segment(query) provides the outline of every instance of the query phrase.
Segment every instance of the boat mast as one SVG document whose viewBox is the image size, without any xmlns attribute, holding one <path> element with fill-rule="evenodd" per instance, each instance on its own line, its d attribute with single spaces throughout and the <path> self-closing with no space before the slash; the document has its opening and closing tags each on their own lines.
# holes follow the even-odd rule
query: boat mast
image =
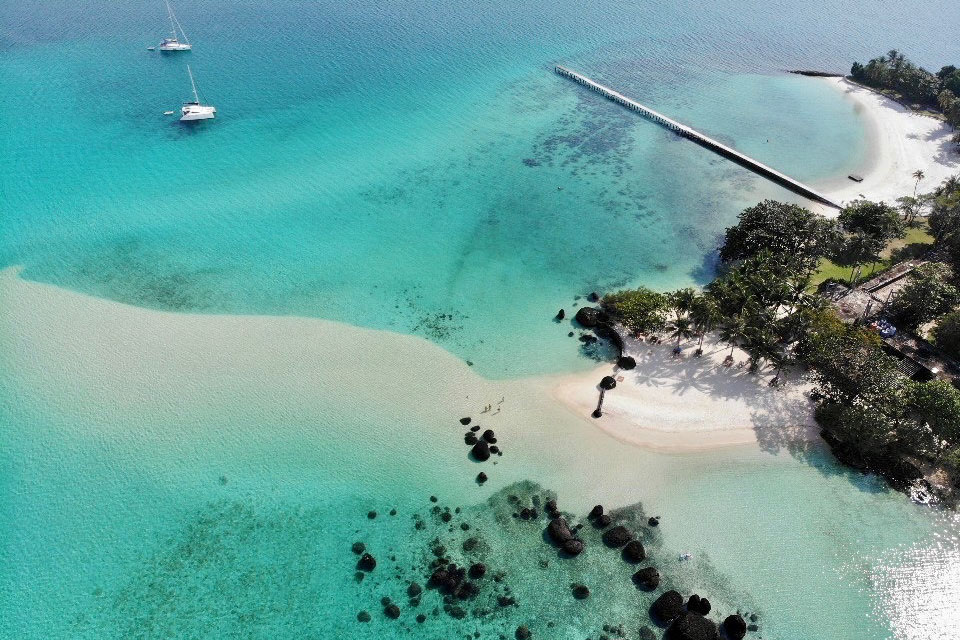
<svg viewBox="0 0 960 640">
<path fill-rule="evenodd" d="M 177 38 L 177 31 L 178 29 L 184 43 L 189 44 L 189 41 L 178 19 L 172 9 L 169 0 L 164 0 L 168 9 L 168 14 L 170 19 L 172 31 L 174 38 Z"/>
<path fill-rule="evenodd" d="M 196 102 L 199 106 L 200 101 L 198 95 L 191 69 L 188 64 L 188 73 L 190 77 L 193 93 Z"/>
<path fill-rule="evenodd" d="M 170 22 L 171 26 L 171 34 L 173 39 L 177 39 L 177 33 L 175 24 L 173 11 L 171 6 L 169 0 L 165 0 L 166 7 L 168 10 L 168 18 Z"/>
</svg>

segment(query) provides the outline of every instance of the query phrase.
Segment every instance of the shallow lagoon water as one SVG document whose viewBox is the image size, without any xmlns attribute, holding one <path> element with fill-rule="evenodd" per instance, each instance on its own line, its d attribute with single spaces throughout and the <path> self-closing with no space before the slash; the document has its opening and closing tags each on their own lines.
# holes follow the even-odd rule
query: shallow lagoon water
<svg viewBox="0 0 960 640">
<path fill-rule="evenodd" d="M 744 205 L 787 193 L 557 77 L 551 65 L 566 63 L 803 180 L 817 183 L 864 162 L 863 127 L 848 105 L 821 83 L 779 73 L 792 67 L 844 68 L 899 43 L 929 68 L 960 57 L 951 29 L 952 3 L 874 7 L 777 3 L 536 5 L 243 2 L 177 3 L 178 14 L 198 48 L 188 55 L 203 92 L 220 110 L 211 126 L 184 128 L 159 115 L 188 94 L 184 60 L 145 51 L 163 34 L 163 5 L 140 1 L 123 5 L 9 2 L 0 7 L 0 153 L 9 161 L 0 176 L 0 266 L 23 265 L 23 278 L 146 308 L 187 312 L 308 316 L 421 336 L 454 354 L 489 380 L 573 370 L 593 364 L 550 318 L 579 294 L 640 282 L 664 289 L 709 280 L 717 237 Z M 663 558 L 688 549 L 696 561 L 676 568 L 672 579 L 711 598 L 719 614 L 739 606 L 760 612 L 764 638 L 948 638 L 956 635 L 949 607 L 958 591 L 956 525 L 859 476 L 843 473 L 822 452 L 745 450 L 671 457 L 627 449 L 552 408 L 537 393 L 478 379 L 423 343 L 394 362 L 330 369 L 301 383 L 297 339 L 282 340 L 280 363 L 245 342 L 270 344 L 271 330 L 241 337 L 206 351 L 190 330 L 157 339 L 152 320 L 104 307 L 78 317 L 64 301 L 4 287 L 0 333 L 1 611 L 3 637 L 439 637 L 469 628 L 442 615 L 411 631 L 379 616 L 378 598 L 398 591 L 392 581 L 356 583 L 349 544 L 359 536 L 411 562 L 418 551 L 408 518 L 428 511 L 431 492 L 484 522 L 488 497 L 515 482 L 532 481 L 558 494 L 562 507 L 582 516 L 596 500 L 662 515 Z M 550 548 L 526 537 L 511 570 L 525 605 L 482 623 L 483 634 L 531 623 L 539 637 L 585 637 L 606 622 L 635 624 L 647 600 L 622 581 L 603 586 L 603 572 L 626 569 L 606 558 L 585 573 L 597 597 L 579 611 L 556 573 L 543 585 L 527 562 Z M 476 488 L 455 418 L 508 393 L 505 434 L 532 436 L 508 449 L 487 487 Z M 544 598 L 564 603 L 560 627 L 541 627 Z M 495 548 L 512 549 L 516 531 L 486 523 Z M 370 383 L 374 366 L 398 379 L 389 394 Z M 37 316 L 66 337 L 50 340 L 26 319 Z M 344 328 L 326 353 L 356 346 Z M 375 614 L 369 627 L 354 621 L 361 607 Z M 104 333 L 71 333 L 104 324 Z"/>
</svg>

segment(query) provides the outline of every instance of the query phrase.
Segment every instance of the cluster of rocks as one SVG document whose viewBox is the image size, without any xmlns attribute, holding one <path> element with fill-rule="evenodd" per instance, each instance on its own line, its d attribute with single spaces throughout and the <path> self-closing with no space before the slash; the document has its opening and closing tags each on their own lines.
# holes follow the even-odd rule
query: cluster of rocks
<svg viewBox="0 0 960 640">
<path fill-rule="evenodd" d="M 491 429 L 487 429 L 480 433 L 481 429 L 480 425 L 473 425 L 464 435 L 464 441 L 466 445 L 471 447 L 470 455 L 475 461 L 482 462 L 489 460 L 492 455 L 502 456 L 503 452 L 497 443 L 498 441 L 495 432 Z M 468 417 L 460 418 L 460 423 L 465 426 L 469 425 L 472 419 Z M 486 474 L 481 474 L 483 477 L 478 476 L 478 482 L 482 483 L 486 481 Z"/>
<path fill-rule="evenodd" d="M 440 506 L 437 496 L 431 496 L 433 521 L 446 532 L 432 539 L 424 549 L 424 560 L 409 568 L 415 573 L 404 578 L 394 566 L 387 570 L 392 577 L 405 582 L 407 604 L 384 597 L 380 600 L 383 617 L 403 623 L 404 610 L 417 609 L 429 592 L 437 593 L 443 604 L 416 612 L 415 620 L 421 624 L 430 616 L 445 615 L 458 620 L 468 618 L 481 619 L 493 615 L 505 616 L 509 608 L 519 606 L 507 581 L 507 574 L 490 568 L 492 549 L 481 534 L 483 527 L 459 517 L 461 510 Z M 600 547 L 619 551 L 623 561 L 636 565 L 647 560 L 647 550 L 641 540 L 655 534 L 642 525 L 656 526 L 659 518 L 625 512 L 606 513 L 602 505 L 595 505 L 583 522 L 572 524 L 572 515 L 562 513 L 551 495 L 542 496 L 520 489 L 519 495 L 500 492 L 496 518 L 503 525 L 511 519 L 520 523 L 547 519 L 546 529 L 536 527 L 560 552 L 560 557 L 578 556 L 586 550 L 585 538 L 598 543 Z M 665 640 L 720 640 L 722 634 L 728 640 L 741 640 L 749 630 L 757 630 L 739 613 L 729 616 L 720 624 L 708 618 L 712 608 L 708 599 L 695 594 L 686 599 L 677 591 L 671 590 L 660 595 L 650 607 L 650 618 L 666 630 Z M 661 577 L 656 567 L 644 566 L 631 575 L 638 589 L 653 591 L 660 587 Z M 377 561 L 363 542 L 355 542 L 351 549 L 357 557 L 358 578 L 377 570 Z M 589 586 L 583 583 L 575 564 L 570 564 L 569 598 L 587 600 L 593 597 Z M 605 624 L 600 639 L 633 637 L 636 632 L 624 633 L 623 625 Z M 530 638 L 534 635 L 527 625 L 512 627 L 515 638 Z M 640 640 L 656 640 L 661 635 L 643 625 L 639 631 Z M 417 513 L 413 517 L 416 530 L 426 529 L 427 521 Z M 356 618 L 360 622 L 370 622 L 369 611 L 359 611 Z M 540 559 L 540 567 L 545 570 L 551 565 L 547 559 Z M 553 627 L 554 621 L 548 621 L 545 626 Z"/>
<path fill-rule="evenodd" d="M 728 616 L 719 627 L 716 623 L 706 617 L 711 611 L 710 601 L 696 594 L 691 595 L 684 604 L 684 597 L 674 589 L 663 593 L 650 607 L 651 617 L 658 623 L 668 627 L 667 636 L 668 640 L 720 640 L 720 628 L 728 640 L 740 640 L 745 637 L 749 626 L 739 613 Z"/>
</svg>

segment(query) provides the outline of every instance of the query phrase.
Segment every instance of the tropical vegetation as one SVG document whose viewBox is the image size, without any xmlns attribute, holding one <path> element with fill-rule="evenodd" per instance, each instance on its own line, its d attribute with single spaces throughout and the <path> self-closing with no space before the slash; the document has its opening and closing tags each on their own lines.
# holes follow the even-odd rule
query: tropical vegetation
<svg viewBox="0 0 960 640">
<path fill-rule="evenodd" d="M 816 415 L 825 437 L 842 459 L 855 466 L 882 471 L 892 479 L 906 481 L 905 459 L 952 467 L 960 478 L 960 390 L 945 381 L 917 382 L 900 372 L 897 359 L 888 355 L 877 332 L 858 323 L 846 324 L 829 308 L 826 299 L 811 292 L 810 283 L 825 259 L 849 269 L 884 259 L 891 245 L 908 235 L 925 238 L 939 259 L 929 259 L 911 271 L 904 285 L 884 310 L 899 328 L 914 331 L 934 321 L 933 340 L 946 353 L 960 357 L 960 293 L 951 263 L 960 267 L 960 181 L 953 178 L 929 193 L 912 196 L 929 208 L 930 237 L 915 228 L 905 208 L 862 200 L 848 204 L 834 221 L 823 218 L 798 205 L 767 200 L 744 210 L 736 224 L 725 231 L 717 277 L 700 291 L 687 289 L 662 294 L 643 288 L 607 294 L 600 303 L 613 320 L 637 334 L 665 331 L 678 349 L 685 340 L 695 339 L 699 356 L 706 334 L 714 331 L 730 348 L 728 364 L 738 346 L 747 353 L 750 372 L 773 371 L 772 385 L 781 382 L 781 370 L 798 361 L 808 369 L 815 385 Z M 923 176 L 914 174 L 918 186 Z"/>
<path fill-rule="evenodd" d="M 851 69 L 851 77 L 859 82 L 874 88 L 893 92 L 911 102 L 941 111 L 948 122 L 954 127 L 960 126 L 960 69 L 952 65 L 945 66 L 935 73 L 918 66 L 908 60 L 904 54 L 894 49 L 884 55 L 873 59 L 864 64 L 854 62 Z M 953 139 L 960 144 L 960 133 Z"/>
</svg>

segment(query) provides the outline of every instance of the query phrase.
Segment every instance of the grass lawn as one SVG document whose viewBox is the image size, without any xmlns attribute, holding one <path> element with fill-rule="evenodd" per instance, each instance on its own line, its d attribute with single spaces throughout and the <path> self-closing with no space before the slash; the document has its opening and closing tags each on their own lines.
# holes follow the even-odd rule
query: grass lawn
<svg viewBox="0 0 960 640">
<path fill-rule="evenodd" d="M 861 269 L 860 280 L 864 280 L 890 267 L 894 264 L 919 256 L 933 243 L 933 237 L 930 235 L 926 221 L 921 221 L 918 226 L 907 228 L 907 234 L 904 238 L 895 240 L 888 245 L 881 254 L 882 261 L 863 265 Z M 828 259 L 820 259 L 818 269 L 811 281 L 810 291 L 814 291 L 823 281 L 831 278 L 845 282 L 849 280 L 851 273 L 851 267 L 840 266 Z"/>
</svg>

